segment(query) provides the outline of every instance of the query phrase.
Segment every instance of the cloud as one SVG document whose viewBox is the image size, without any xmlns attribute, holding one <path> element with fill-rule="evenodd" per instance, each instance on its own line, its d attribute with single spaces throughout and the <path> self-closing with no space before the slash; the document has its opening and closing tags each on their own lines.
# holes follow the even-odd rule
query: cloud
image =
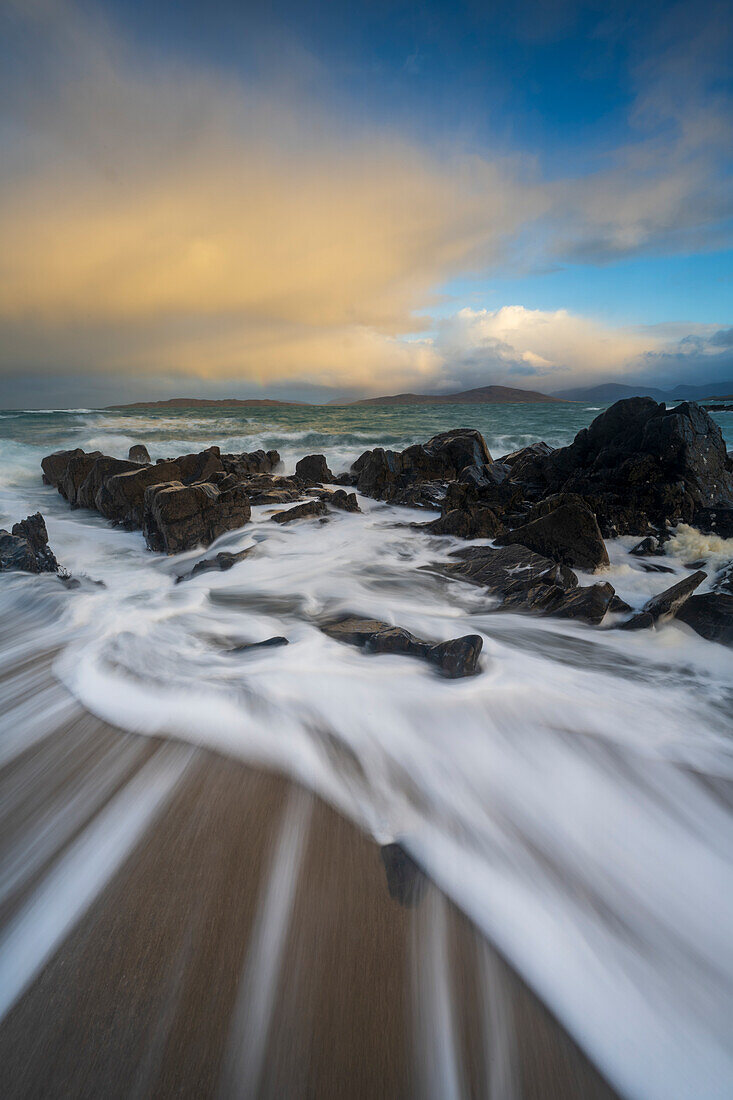
<svg viewBox="0 0 733 1100">
<path fill-rule="evenodd" d="M 437 285 L 454 274 L 500 256 L 506 240 L 543 200 L 507 166 L 472 156 L 440 156 L 383 129 L 345 125 L 311 97 L 297 98 L 213 72 L 136 56 L 104 27 L 91 26 L 72 5 L 42 2 L 16 8 L 27 56 L 45 62 L 44 77 L 32 86 L 21 68 L 10 123 L 11 138 L 0 181 L 0 322 L 5 368 L 35 365 L 67 369 L 69 359 L 89 370 L 167 371 L 277 380 L 299 374 L 322 382 L 342 378 L 357 383 L 423 371 L 426 352 L 395 338 L 418 327 L 412 311 L 429 303 Z"/>
</svg>

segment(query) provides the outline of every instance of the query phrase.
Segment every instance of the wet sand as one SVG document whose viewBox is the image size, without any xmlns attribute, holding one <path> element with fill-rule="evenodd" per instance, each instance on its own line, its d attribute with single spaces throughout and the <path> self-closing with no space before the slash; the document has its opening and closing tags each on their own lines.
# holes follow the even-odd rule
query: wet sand
<svg viewBox="0 0 733 1100">
<path fill-rule="evenodd" d="M 65 699 L 57 725 L 6 758 L 0 773 L 0 968 L 6 991 L 0 1038 L 3 1096 L 9 1100 L 34 1097 L 295 1097 L 299 1098 L 472 1097 L 594 1100 L 615 1095 L 574 1043 L 467 919 L 429 882 L 412 907 L 392 898 L 378 846 L 316 797 L 280 776 L 260 772 L 207 751 L 122 733 L 98 721 Z M 16 665 L 17 702 L 28 707 L 34 699 L 27 670 Z"/>
</svg>

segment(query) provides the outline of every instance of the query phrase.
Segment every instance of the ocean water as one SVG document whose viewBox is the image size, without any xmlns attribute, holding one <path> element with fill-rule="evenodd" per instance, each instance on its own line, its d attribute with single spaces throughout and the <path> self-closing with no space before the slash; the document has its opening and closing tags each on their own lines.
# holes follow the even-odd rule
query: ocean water
<svg viewBox="0 0 733 1100">
<path fill-rule="evenodd" d="M 458 424 L 480 428 L 494 457 L 538 439 L 564 445 L 599 412 L 597 408 L 569 405 L 384 408 L 278 408 L 149 412 L 45 411 L 0 413 L 0 527 L 41 510 L 58 560 L 74 574 L 105 582 L 68 592 L 54 577 L 0 577 L 0 669 L 27 664 L 27 696 L 9 712 L 0 679 L 1 760 L 8 761 L 55 727 L 69 691 L 94 714 L 133 732 L 215 747 L 220 752 L 284 770 L 315 790 L 379 840 L 401 840 L 528 981 L 623 1095 L 656 1099 L 729 1096 L 733 1074 L 733 653 L 674 623 L 636 634 L 496 611 L 494 600 L 479 589 L 443 578 L 430 569 L 459 543 L 425 534 L 404 525 L 431 515 L 362 498 L 363 515 L 336 514 L 327 523 L 271 524 L 269 507 L 255 507 L 250 525 L 224 536 L 208 553 L 253 546 L 252 554 L 228 572 L 174 582 L 202 553 L 169 558 L 146 552 L 141 533 L 116 530 L 92 512 L 74 510 L 39 478 L 41 456 L 76 445 L 123 457 L 132 443 L 145 443 L 154 460 L 217 444 L 226 451 L 278 448 L 287 473 L 305 453 L 323 452 L 338 473 L 368 446 L 400 448 Z M 396 656 L 371 657 L 327 639 L 316 627 L 319 616 L 347 611 L 385 619 L 435 641 L 477 632 L 485 639 L 480 676 L 447 682 L 422 663 Z M 673 574 L 644 572 L 627 538 L 610 543 L 607 578 L 634 608 L 675 581 Z M 680 528 L 662 562 L 680 576 L 689 557 L 707 553 L 713 570 L 733 558 L 733 545 Z M 289 646 L 234 654 L 233 645 L 285 635 Z M 723 431 L 733 441 L 733 415 L 719 414 Z M 0 965 L 10 947 L 0 936 Z"/>
</svg>

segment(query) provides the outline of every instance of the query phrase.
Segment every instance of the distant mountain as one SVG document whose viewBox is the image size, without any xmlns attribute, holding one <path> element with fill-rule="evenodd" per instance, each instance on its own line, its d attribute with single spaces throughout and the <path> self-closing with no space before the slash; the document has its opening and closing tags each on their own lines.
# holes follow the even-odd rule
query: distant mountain
<svg viewBox="0 0 733 1100">
<path fill-rule="evenodd" d="M 486 386 L 450 394 L 419 394 L 407 393 L 390 396 L 364 399 L 348 403 L 352 405 L 406 405 L 427 404 L 530 403 L 553 403 L 564 399 L 533 391 L 499 386 Z"/>
<path fill-rule="evenodd" d="M 699 400 L 733 393 L 733 380 L 696 385 L 679 385 L 670 391 L 641 384 L 633 384 L 607 383 L 591 387 L 580 387 L 557 392 L 554 396 L 564 399 L 599 404 L 610 404 L 620 399 L 637 396 L 649 396 L 658 401 L 675 402 L 686 400 Z"/>
<path fill-rule="evenodd" d="M 283 401 L 271 399 L 207 399 L 185 398 L 173 398 L 165 400 L 136 402 L 129 404 L 115 405 L 106 407 L 107 410 L 115 410 L 167 408 L 212 407 L 216 408 L 229 407 L 272 406 L 304 406 L 305 402 L 289 401 Z"/>
</svg>

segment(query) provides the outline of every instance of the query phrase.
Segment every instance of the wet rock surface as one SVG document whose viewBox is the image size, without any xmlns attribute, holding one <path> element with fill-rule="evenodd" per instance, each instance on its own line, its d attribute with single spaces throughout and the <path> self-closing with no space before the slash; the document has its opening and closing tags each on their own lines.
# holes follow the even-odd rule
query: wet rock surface
<svg viewBox="0 0 733 1100">
<path fill-rule="evenodd" d="M 243 526 L 249 520 L 251 512 L 249 501 L 244 487 L 234 479 L 225 478 L 218 485 L 211 482 L 198 482 L 187 487 L 178 482 L 151 486 L 146 490 L 144 499 L 143 532 L 149 549 L 173 554 L 211 544 L 220 535 Z"/>
<path fill-rule="evenodd" d="M 351 467 L 351 472 L 357 476 L 356 487 L 366 495 L 400 504 L 429 507 L 439 500 L 437 487 L 425 501 L 425 494 L 419 490 L 420 483 L 440 483 L 455 480 L 466 467 L 491 465 L 492 459 L 481 433 L 473 429 L 458 429 L 436 435 L 424 444 L 416 444 L 400 452 L 376 448 L 361 455 Z"/>
<path fill-rule="evenodd" d="M 11 532 L 0 528 L 0 571 L 20 571 L 34 573 L 50 572 L 57 573 L 60 568 L 55 556 L 48 543 L 48 535 L 44 518 L 39 512 L 13 525 Z"/>
<path fill-rule="evenodd" d="M 175 583 L 180 583 L 207 572 L 225 572 L 244 559 L 251 553 L 254 547 L 248 547 L 238 552 L 232 552 L 222 551 L 210 558 L 203 559 L 195 564 L 192 569 L 177 576 Z"/>
<path fill-rule="evenodd" d="M 731 646 L 733 642 L 733 595 L 716 592 L 690 596 L 677 613 L 676 618 L 689 626 L 698 634 L 707 640 Z"/>
<path fill-rule="evenodd" d="M 151 461 L 149 453 L 146 446 L 142 444 L 135 444 L 130 447 L 128 453 L 128 459 L 132 462 L 139 464 L 149 464 Z"/>
<path fill-rule="evenodd" d="M 326 503 L 320 500 L 311 500 L 287 510 L 275 513 L 270 519 L 279 524 L 286 524 L 297 520 L 324 517 L 328 514 Z"/>
<path fill-rule="evenodd" d="M 554 499 L 550 510 L 539 509 L 540 514 L 525 524 L 499 535 L 497 541 L 499 545 L 520 544 L 559 563 L 590 571 L 609 565 L 608 554 L 595 515 L 580 497 L 563 495 Z"/>
<path fill-rule="evenodd" d="M 295 474 L 304 484 L 309 486 L 333 482 L 334 475 L 328 466 L 325 456 L 321 454 L 310 454 L 299 460 L 296 465 Z"/>
<path fill-rule="evenodd" d="M 470 635 L 440 643 L 434 643 L 418 638 L 405 629 L 393 626 L 378 620 L 348 616 L 342 619 L 321 624 L 321 630 L 335 640 L 361 648 L 372 654 L 401 654 L 419 658 L 437 666 L 447 678 L 458 678 L 471 675 L 476 672 L 483 641 L 479 635 Z"/>
<path fill-rule="evenodd" d="M 702 571 L 696 571 L 664 591 L 651 598 L 639 613 L 620 625 L 620 629 L 630 630 L 643 629 L 675 616 L 694 592 L 707 577 L 706 573 Z"/>
</svg>

